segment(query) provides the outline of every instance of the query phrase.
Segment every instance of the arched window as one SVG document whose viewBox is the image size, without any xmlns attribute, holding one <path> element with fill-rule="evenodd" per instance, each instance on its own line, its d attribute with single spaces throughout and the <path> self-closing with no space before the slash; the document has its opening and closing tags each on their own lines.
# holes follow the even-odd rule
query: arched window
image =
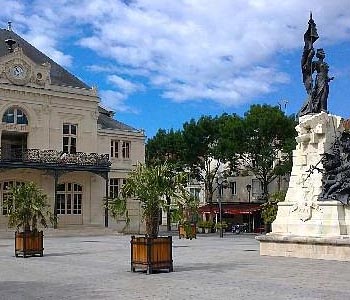
<svg viewBox="0 0 350 300">
<path fill-rule="evenodd" d="M 28 120 L 26 114 L 19 108 L 13 107 L 9 107 L 11 108 L 7 109 L 3 116 L 2 121 L 2 122 L 6 123 L 17 124 L 28 124 Z"/>
<path fill-rule="evenodd" d="M 71 183 L 62 183 L 57 186 L 57 213 L 64 215 L 82 215 L 82 195 L 83 193 L 81 184 Z"/>
</svg>

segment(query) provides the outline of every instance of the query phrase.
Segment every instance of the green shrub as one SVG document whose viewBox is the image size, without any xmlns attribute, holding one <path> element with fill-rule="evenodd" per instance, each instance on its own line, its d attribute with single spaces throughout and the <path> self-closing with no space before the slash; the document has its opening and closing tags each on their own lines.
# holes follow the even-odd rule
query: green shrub
<svg viewBox="0 0 350 300">
<path fill-rule="evenodd" d="M 286 195 L 286 191 L 280 191 L 275 193 L 271 194 L 267 202 L 261 205 L 262 207 L 262 212 L 261 214 L 265 224 L 271 224 L 275 219 L 277 215 L 278 207 L 278 202 L 283 201 L 284 201 Z"/>
<path fill-rule="evenodd" d="M 212 229 L 214 225 L 214 222 L 210 221 L 206 221 L 202 222 L 204 223 L 204 228 L 207 228 Z"/>
<path fill-rule="evenodd" d="M 200 220 L 199 222 L 198 220 L 197 227 L 201 228 L 205 228 L 205 222 L 202 220 Z"/>
<path fill-rule="evenodd" d="M 225 229 L 229 226 L 228 225 L 224 220 L 223 222 L 219 222 L 215 224 L 215 228 L 218 229 L 223 228 L 221 229 Z"/>
</svg>

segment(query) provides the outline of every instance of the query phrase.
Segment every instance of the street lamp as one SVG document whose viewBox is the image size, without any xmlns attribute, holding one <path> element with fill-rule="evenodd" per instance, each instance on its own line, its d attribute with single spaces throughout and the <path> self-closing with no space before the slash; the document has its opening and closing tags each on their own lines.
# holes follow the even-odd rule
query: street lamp
<svg viewBox="0 0 350 300">
<path fill-rule="evenodd" d="M 248 202 L 250 205 L 250 199 L 252 186 L 249 184 L 247 184 L 246 187 L 248 194 Z M 250 208 L 249 206 L 248 222 L 248 232 L 251 232 L 251 213 Z"/>
<path fill-rule="evenodd" d="M 226 179 L 223 178 L 221 173 L 219 173 L 217 179 L 217 185 L 219 193 L 218 197 L 219 211 L 219 219 L 220 225 L 219 230 L 220 234 L 220 238 L 223 238 L 223 234 L 222 217 L 222 197 L 223 189 L 227 187 L 228 183 Z"/>
</svg>

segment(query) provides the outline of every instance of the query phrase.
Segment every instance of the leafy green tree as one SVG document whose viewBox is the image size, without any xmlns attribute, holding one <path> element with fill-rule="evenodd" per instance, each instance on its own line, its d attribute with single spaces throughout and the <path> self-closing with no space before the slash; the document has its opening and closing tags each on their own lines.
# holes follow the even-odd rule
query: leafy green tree
<svg viewBox="0 0 350 300">
<path fill-rule="evenodd" d="M 292 164 L 292 150 L 295 146 L 295 138 L 296 134 L 295 127 L 296 124 L 293 116 L 287 117 L 278 107 L 274 107 L 267 105 L 252 105 L 249 110 L 245 113 L 245 117 L 243 121 L 244 135 L 244 139 L 240 150 L 241 154 L 240 156 L 245 168 L 256 176 L 261 183 L 263 191 L 263 196 L 266 200 L 268 196 L 268 186 L 276 177 L 290 172 Z"/>
<path fill-rule="evenodd" d="M 262 211 L 261 215 L 263 219 L 265 224 L 272 224 L 272 222 L 276 219 L 278 208 L 278 202 L 283 201 L 285 200 L 286 192 L 287 191 L 278 191 L 278 192 L 271 194 L 267 202 L 261 205 L 262 209 Z"/>
<path fill-rule="evenodd" d="M 163 129 L 159 129 L 155 136 L 149 139 L 146 144 L 146 160 L 147 164 L 157 164 L 166 162 L 170 163 L 173 167 L 178 169 L 182 169 L 183 164 L 183 158 L 185 147 L 182 132 L 179 130 L 176 131 L 172 129 L 168 131 Z"/>
<path fill-rule="evenodd" d="M 238 170 L 243 169 L 255 175 L 262 185 L 265 199 L 268 194 L 268 185 L 277 177 L 290 172 L 292 164 L 292 151 L 295 146 L 295 122 L 293 116 L 287 117 L 279 108 L 266 105 L 252 105 L 243 118 L 235 114 L 224 114 L 216 117 L 204 116 L 197 120 L 192 119 L 188 122 L 184 123 L 182 131 L 172 131 L 159 130 L 155 137 L 149 140 L 146 147 L 148 163 L 155 163 L 167 161 L 173 164 L 174 168 L 184 170 L 189 169 L 192 177 L 204 183 L 206 202 L 212 202 L 214 192 L 216 188 L 215 181 L 219 170 L 224 169 L 224 176 L 233 176 L 238 175 Z"/>
<path fill-rule="evenodd" d="M 225 177 L 232 176 L 236 176 L 239 168 L 240 158 L 239 154 L 243 143 L 244 136 L 243 119 L 239 116 L 235 114 L 230 115 L 228 114 L 222 114 L 218 119 L 218 128 L 220 136 L 219 135 L 216 157 L 226 164 L 223 176 Z"/>
<path fill-rule="evenodd" d="M 184 160 L 188 168 L 190 168 L 192 176 L 199 181 L 204 183 L 205 189 L 205 194 L 206 202 L 212 202 L 213 194 L 215 190 L 214 181 L 221 165 L 221 162 L 218 155 L 220 134 L 218 117 L 202 116 L 197 122 L 193 119 L 183 125 L 183 138 L 186 146 L 185 151 Z"/>
<path fill-rule="evenodd" d="M 229 176 L 234 174 L 237 169 L 239 149 L 243 139 L 242 118 L 234 114 L 222 114 L 224 115 L 214 117 L 208 116 L 202 116 L 198 121 L 192 120 L 184 124 L 183 129 L 183 138 L 186 145 L 186 149 L 184 159 L 191 171 L 191 175 L 199 181 L 204 183 L 205 189 L 205 194 L 206 202 L 212 202 L 214 193 L 216 188 L 215 179 L 217 178 L 218 172 L 224 170 L 224 175 Z"/>
</svg>

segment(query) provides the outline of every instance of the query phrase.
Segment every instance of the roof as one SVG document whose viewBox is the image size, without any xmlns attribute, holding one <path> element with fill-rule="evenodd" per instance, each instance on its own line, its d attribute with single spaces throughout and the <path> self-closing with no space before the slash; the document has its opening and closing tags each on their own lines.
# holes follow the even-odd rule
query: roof
<svg viewBox="0 0 350 300">
<path fill-rule="evenodd" d="M 90 89 L 90 87 L 52 60 L 14 32 L 10 30 L 4 29 L 0 29 L 0 57 L 8 54 L 8 47 L 4 40 L 8 39 L 12 39 L 17 42 L 14 46 L 14 48 L 17 46 L 21 47 L 25 55 L 31 59 L 34 62 L 40 65 L 46 62 L 50 63 L 51 67 L 50 74 L 52 84 L 62 86 L 67 86 L 88 89 Z"/>
<path fill-rule="evenodd" d="M 8 46 L 5 42 L 6 39 L 12 39 L 17 42 L 15 43 L 14 48 L 18 46 L 22 49 L 23 53 L 35 63 L 39 65 L 45 63 L 49 63 L 51 66 L 50 73 L 51 83 L 60 86 L 65 86 L 88 89 L 92 89 L 86 84 L 80 80 L 61 66 L 55 62 L 14 32 L 10 30 L 0 28 L 0 57 L 7 55 L 9 53 Z M 126 131 L 140 132 L 138 130 L 114 119 L 113 118 L 114 113 L 103 108 L 99 107 L 98 125 L 103 129 L 114 129 Z"/>
<path fill-rule="evenodd" d="M 101 129 L 114 129 L 126 131 L 130 131 L 139 132 L 139 130 L 125 124 L 114 119 L 113 118 L 114 113 L 103 108 L 99 106 L 98 111 L 99 109 L 99 114 L 97 123 L 101 126 Z"/>
</svg>

